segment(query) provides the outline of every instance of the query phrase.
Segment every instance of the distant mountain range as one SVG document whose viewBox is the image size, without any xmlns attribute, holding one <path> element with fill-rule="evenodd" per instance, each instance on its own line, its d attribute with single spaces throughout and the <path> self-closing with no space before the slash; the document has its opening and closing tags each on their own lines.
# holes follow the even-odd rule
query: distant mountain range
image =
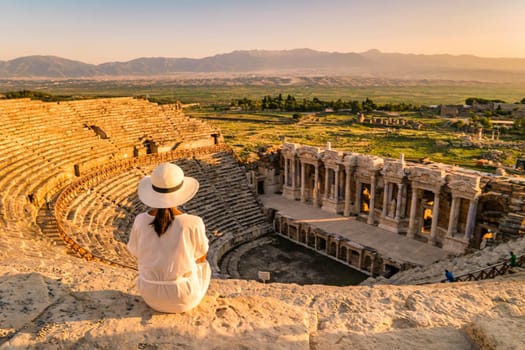
<svg viewBox="0 0 525 350">
<path fill-rule="evenodd" d="M 0 61 L 0 78 L 88 78 L 111 77 L 159 77 L 174 76 L 183 72 L 192 73 L 251 73 L 275 75 L 283 74 L 314 75 L 347 75 L 365 77 L 380 77 L 400 79 L 433 79 L 508 82 L 525 82 L 525 58 L 485 58 L 468 55 L 457 56 L 444 54 L 440 55 L 425 55 L 390 53 L 383 53 L 377 50 L 372 50 L 362 53 L 350 53 L 322 52 L 309 49 L 295 49 L 293 50 L 269 51 L 260 50 L 238 51 L 198 59 L 157 57 L 151 58 L 139 58 L 125 62 L 111 62 L 95 65 L 53 56 L 26 56 L 7 61 Z"/>
</svg>

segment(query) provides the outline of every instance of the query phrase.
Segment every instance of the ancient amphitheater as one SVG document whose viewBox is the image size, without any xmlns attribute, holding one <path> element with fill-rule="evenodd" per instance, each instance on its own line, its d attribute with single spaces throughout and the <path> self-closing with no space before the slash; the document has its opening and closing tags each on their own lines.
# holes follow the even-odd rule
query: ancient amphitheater
<svg viewBox="0 0 525 350">
<path fill-rule="evenodd" d="M 0 100 L 0 189 L 0 349 L 40 348 L 45 349 L 170 349 L 174 348 L 215 349 L 422 349 L 525 349 L 525 275 L 518 267 L 502 277 L 475 282 L 439 283 L 445 267 L 461 274 L 501 262 L 511 250 L 524 255 L 525 183 L 518 179 L 492 176 L 441 165 L 424 166 L 395 160 L 285 143 L 281 152 L 267 157 L 256 172 L 241 169 L 233 152 L 223 142 L 220 131 L 201 121 L 185 117 L 179 105 L 161 106 L 131 97 L 54 103 L 26 100 Z M 135 289 L 136 263 L 125 249 L 129 228 L 135 214 L 146 209 L 137 199 L 135 192 L 137 181 L 161 161 L 174 161 L 202 183 L 198 195 L 182 209 L 203 216 L 211 244 L 209 258 L 217 277 L 226 274 L 235 275 L 235 261 L 221 261 L 224 254 L 245 243 L 251 243 L 275 230 L 286 238 L 373 276 L 364 286 L 332 287 L 317 285 L 308 286 L 215 278 L 202 305 L 185 314 L 171 315 L 153 312 L 142 302 Z M 501 244 L 447 261 L 446 256 L 479 247 L 481 235 L 489 229 L 495 231 Z M 379 276 L 399 271 L 391 280 Z"/>
</svg>

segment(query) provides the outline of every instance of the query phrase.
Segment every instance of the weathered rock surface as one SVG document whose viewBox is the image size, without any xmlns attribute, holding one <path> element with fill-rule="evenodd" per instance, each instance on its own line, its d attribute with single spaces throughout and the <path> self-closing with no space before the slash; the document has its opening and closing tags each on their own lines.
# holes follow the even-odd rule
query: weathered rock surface
<svg viewBox="0 0 525 350">
<path fill-rule="evenodd" d="M 515 316 L 513 317 L 491 318 L 481 318 L 473 322 L 473 324 L 467 327 L 467 332 L 482 349 L 512 349 L 519 350 L 525 348 L 525 317 Z"/>
<path fill-rule="evenodd" d="M 0 278 L 0 304 L 2 312 L 0 315 L 0 336 L 4 337 L 17 331 L 38 317 L 50 304 L 47 285 L 41 275 L 36 273 L 20 274 L 4 276 Z"/>
<path fill-rule="evenodd" d="M 523 330 L 525 315 L 525 281 L 520 273 L 493 281 L 415 286 L 366 286 L 334 287 L 318 285 L 302 286 L 291 284 L 263 284 L 255 281 L 233 280 L 213 280 L 207 295 L 198 308 L 182 314 L 165 314 L 152 311 L 137 294 L 135 287 L 136 272 L 95 263 L 88 263 L 66 255 L 61 259 L 40 259 L 37 264 L 32 257 L 6 257 L 0 261 L 0 349 L 170 349 L 174 348 L 195 349 L 438 349 L 523 349 Z"/>
</svg>

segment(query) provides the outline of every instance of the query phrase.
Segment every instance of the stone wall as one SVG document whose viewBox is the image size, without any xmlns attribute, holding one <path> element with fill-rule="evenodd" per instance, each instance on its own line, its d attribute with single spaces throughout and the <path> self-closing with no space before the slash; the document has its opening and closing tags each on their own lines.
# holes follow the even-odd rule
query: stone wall
<svg viewBox="0 0 525 350">
<path fill-rule="evenodd" d="M 370 276 L 376 276 L 382 274 L 387 274 L 391 271 L 402 271 L 410 269 L 417 266 L 408 262 L 396 261 L 380 254 L 377 250 L 372 247 L 367 247 L 335 233 L 330 233 L 316 227 L 304 221 L 284 216 L 279 213 L 273 215 L 274 232 L 295 243 L 306 247 L 332 259 Z"/>
<path fill-rule="evenodd" d="M 498 176 L 438 163 L 420 164 L 405 162 L 404 157 L 393 159 L 333 150 L 330 146 L 323 148 L 284 143 L 281 152 L 282 159 L 280 173 L 282 193 L 284 197 L 310 204 L 321 209 L 349 216 L 354 216 L 372 225 L 378 224 L 381 228 L 432 244 L 459 254 L 470 248 L 478 248 L 487 229 L 496 232 L 497 240 L 505 240 L 525 233 L 525 179 L 517 177 Z"/>
</svg>

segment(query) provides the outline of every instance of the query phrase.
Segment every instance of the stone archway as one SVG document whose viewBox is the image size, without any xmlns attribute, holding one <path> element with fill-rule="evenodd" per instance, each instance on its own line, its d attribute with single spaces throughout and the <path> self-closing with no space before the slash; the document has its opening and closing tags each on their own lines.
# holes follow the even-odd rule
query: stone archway
<svg viewBox="0 0 525 350">
<path fill-rule="evenodd" d="M 316 237 L 317 241 L 317 250 L 321 251 L 325 251 L 326 253 L 327 247 L 327 241 L 325 237 L 318 236 Z"/>
<path fill-rule="evenodd" d="M 286 223 L 283 223 L 281 227 L 282 227 L 282 231 L 281 233 L 286 236 L 288 236 L 289 226 L 289 224 L 285 222 Z"/>
<path fill-rule="evenodd" d="M 331 241 L 329 245 L 328 254 L 334 257 L 338 256 L 337 255 L 337 242 L 333 241 Z"/>
<path fill-rule="evenodd" d="M 372 259 L 370 255 L 366 255 L 364 259 L 363 269 L 369 272 L 372 272 Z"/>
<path fill-rule="evenodd" d="M 357 267 L 359 267 L 360 253 L 354 250 L 351 250 L 350 256 L 350 260 L 349 263 L 354 266 Z"/>
<path fill-rule="evenodd" d="M 483 234 L 490 230 L 495 233 L 496 237 L 494 238 L 498 239 L 499 227 L 501 220 L 506 214 L 508 206 L 504 197 L 496 194 L 489 194 L 480 196 L 477 209 L 477 224 L 474 231 L 474 235 L 472 243 L 472 247 L 479 247 L 482 239 Z"/>
<path fill-rule="evenodd" d="M 347 262 L 347 248 L 344 246 L 340 246 L 339 251 L 339 259 L 344 261 Z"/>
<path fill-rule="evenodd" d="M 297 240 L 298 238 L 298 229 L 296 225 L 289 225 L 288 230 L 287 236 L 294 240 Z"/>
<path fill-rule="evenodd" d="M 300 243 L 307 244 L 307 232 L 306 228 L 302 227 L 299 233 L 299 238 L 298 240 Z"/>
<path fill-rule="evenodd" d="M 279 233 L 282 233 L 282 218 L 280 216 L 276 216 L 274 220 L 274 226 L 275 230 Z"/>
<path fill-rule="evenodd" d="M 316 238 L 315 234 L 311 233 L 307 236 L 307 245 L 315 249 L 315 244 Z"/>
<path fill-rule="evenodd" d="M 305 198 L 305 202 L 312 203 L 313 203 L 314 194 L 315 188 L 315 166 L 311 164 L 306 163 L 304 164 L 305 170 L 305 185 L 304 190 Z"/>
<path fill-rule="evenodd" d="M 432 221 L 435 220 L 433 210 L 435 198 L 435 194 L 431 191 L 423 190 L 422 193 L 422 197 L 420 202 L 419 221 L 419 227 L 418 234 L 423 235 L 430 235 L 432 225 Z"/>
<path fill-rule="evenodd" d="M 363 183 L 362 185 L 361 194 L 361 198 L 359 212 L 368 214 L 370 209 L 371 193 L 371 185 L 369 184 Z"/>
</svg>

